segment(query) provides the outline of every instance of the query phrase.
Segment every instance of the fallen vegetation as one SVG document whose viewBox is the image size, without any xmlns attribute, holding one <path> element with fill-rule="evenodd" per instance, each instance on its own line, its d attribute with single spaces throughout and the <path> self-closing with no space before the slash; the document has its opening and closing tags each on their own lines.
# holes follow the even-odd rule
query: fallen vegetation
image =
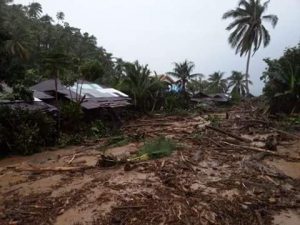
<svg viewBox="0 0 300 225">
<path fill-rule="evenodd" d="M 122 129 L 124 135 L 117 138 L 105 138 L 95 143 L 63 150 L 42 153 L 24 158 L 21 162 L 5 164 L 5 160 L 1 162 L 1 213 L 0 222 L 4 224 L 237 224 L 250 225 L 273 224 L 273 215 L 279 215 L 282 210 L 298 211 L 300 206 L 299 171 L 300 164 L 299 133 L 278 129 L 278 123 L 267 117 L 263 118 L 258 108 L 246 103 L 213 115 L 165 116 L 144 117 L 127 123 Z M 124 145 L 109 146 L 103 151 L 105 143 L 115 144 L 125 140 Z M 219 118 L 218 123 L 213 124 L 205 118 L 215 118 Z M 100 165 L 108 160 L 113 160 L 109 166 Z M 176 151 L 174 143 L 180 144 L 180 150 Z M 158 157 L 162 158 L 151 160 Z M 10 180 L 5 179 L 9 176 Z"/>
</svg>

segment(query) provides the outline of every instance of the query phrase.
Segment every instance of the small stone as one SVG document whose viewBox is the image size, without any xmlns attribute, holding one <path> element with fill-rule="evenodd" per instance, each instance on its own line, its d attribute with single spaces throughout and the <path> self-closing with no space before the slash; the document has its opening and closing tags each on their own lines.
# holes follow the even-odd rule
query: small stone
<svg viewBox="0 0 300 225">
<path fill-rule="evenodd" d="M 247 210 L 249 207 L 246 205 L 243 204 L 241 205 L 243 209 Z"/>
<path fill-rule="evenodd" d="M 276 199 L 272 197 L 270 199 L 269 197 L 269 202 L 273 204 L 274 203 L 276 203 Z"/>
<path fill-rule="evenodd" d="M 58 214 L 60 215 L 64 213 L 65 209 L 62 208 L 59 212 Z"/>
</svg>

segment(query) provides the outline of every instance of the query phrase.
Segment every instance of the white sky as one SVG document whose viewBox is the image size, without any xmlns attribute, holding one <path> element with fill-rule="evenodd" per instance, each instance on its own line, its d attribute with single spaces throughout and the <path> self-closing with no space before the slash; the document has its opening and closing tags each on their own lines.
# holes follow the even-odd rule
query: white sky
<svg viewBox="0 0 300 225">
<path fill-rule="evenodd" d="M 159 73 L 164 73 L 172 70 L 174 62 L 180 62 L 186 59 L 193 61 L 196 65 L 195 71 L 208 75 L 216 71 L 224 71 L 228 77 L 232 70 L 245 71 L 246 58 L 240 58 L 228 44 L 227 39 L 229 34 L 225 29 L 230 20 L 225 21 L 221 19 L 224 12 L 237 6 L 238 0 L 37 0 L 42 4 L 44 12 L 55 18 L 56 12 L 63 11 L 66 16 L 65 20 L 72 26 L 81 28 L 83 32 L 87 32 L 97 37 L 99 46 L 103 46 L 107 51 L 128 61 L 133 61 L 137 59 L 143 64 L 149 64 L 150 69 Z M 267 14 L 276 14 L 279 18 L 279 22 L 275 30 L 268 25 L 271 36 L 271 43 L 266 49 L 261 48 L 253 57 L 250 66 L 250 76 L 254 84 L 250 90 L 255 94 L 260 94 L 263 84 L 259 79 L 266 66 L 262 59 L 267 57 L 274 58 L 279 57 L 285 48 L 295 46 L 300 40 L 300 0 L 271 0 Z M 32 0 L 14 0 L 15 3 L 27 4 L 33 2 Z"/>
</svg>

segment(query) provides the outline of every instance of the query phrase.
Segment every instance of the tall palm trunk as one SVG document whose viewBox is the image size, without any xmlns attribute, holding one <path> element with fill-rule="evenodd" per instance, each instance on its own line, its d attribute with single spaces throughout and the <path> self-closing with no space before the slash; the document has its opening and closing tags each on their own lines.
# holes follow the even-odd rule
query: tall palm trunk
<svg viewBox="0 0 300 225">
<path fill-rule="evenodd" d="M 249 96 L 249 92 L 250 94 L 249 89 L 249 69 L 250 61 L 252 46 L 251 46 L 249 51 L 248 54 L 247 58 L 246 71 L 246 88 L 247 96 Z"/>
<path fill-rule="evenodd" d="M 182 92 L 185 93 L 186 91 L 186 81 L 184 78 L 182 81 Z"/>
</svg>

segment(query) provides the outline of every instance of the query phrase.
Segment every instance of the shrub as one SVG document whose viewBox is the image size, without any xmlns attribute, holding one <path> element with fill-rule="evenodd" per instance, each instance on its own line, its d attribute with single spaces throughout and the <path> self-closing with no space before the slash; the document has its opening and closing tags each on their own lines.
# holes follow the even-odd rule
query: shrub
<svg viewBox="0 0 300 225">
<path fill-rule="evenodd" d="M 8 107 L 0 107 L 0 136 L 1 154 L 19 154 L 26 155 L 31 154 L 36 152 L 43 146 L 47 146 L 54 145 L 56 141 L 57 137 L 56 122 L 50 117 L 46 114 L 40 111 L 32 111 L 24 110 L 20 108 L 15 109 L 11 109 Z"/>
<path fill-rule="evenodd" d="M 270 111 L 273 113 L 282 112 L 287 113 L 300 112 L 300 42 L 297 47 L 287 49 L 282 56 L 278 59 L 270 60 L 272 59 L 264 59 L 268 66 L 266 70 L 261 78 L 265 82 L 264 95 L 268 98 L 270 105 Z"/>
<path fill-rule="evenodd" d="M 171 92 L 165 94 L 165 100 L 164 107 L 167 112 L 171 112 L 175 110 L 176 109 L 187 109 L 189 106 L 189 96 L 183 93 L 175 93 Z"/>
<path fill-rule="evenodd" d="M 97 120 L 93 122 L 92 122 L 90 130 L 91 134 L 91 136 L 99 138 L 100 137 L 104 137 L 107 133 L 108 132 L 107 129 L 101 120 Z"/>
<path fill-rule="evenodd" d="M 141 156 L 146 155 L 150 158 L 160 158 L 165 156 L 169 156 L 176 148 L 176 144 L 172 141 L 171 140 L 164 137 L 159 137 L 159 138 L 146 142 L 145 144 L 140 150 L 138 155 Z"/>
<path fill-rule="evenodd" d="M 84 128 L 83 123 L 83 112 L 79 103 L 73 102 L 63 102 L 60 107 L 62 123 L 62 130 L 68 133 L 72 133 L 77 132 L 83 129 Z"/>
</svg>

